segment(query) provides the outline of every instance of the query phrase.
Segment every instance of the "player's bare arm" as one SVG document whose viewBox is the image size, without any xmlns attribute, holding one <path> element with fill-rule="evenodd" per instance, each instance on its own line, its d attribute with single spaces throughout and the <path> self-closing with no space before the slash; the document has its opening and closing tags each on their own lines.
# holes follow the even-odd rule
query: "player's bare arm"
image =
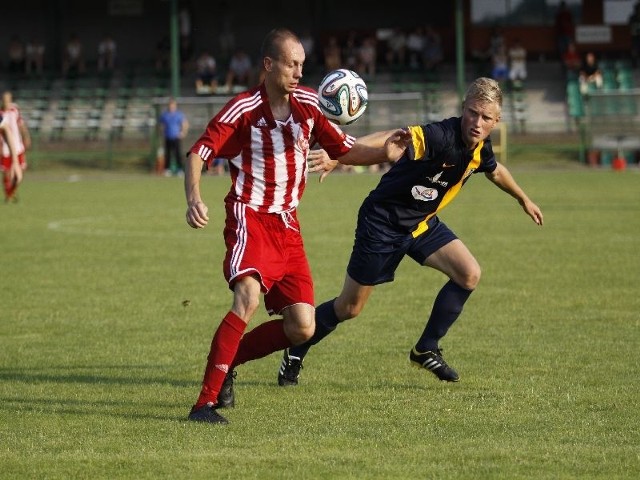
<svg viewBox="0 0 640 480">
<path fill-rule="evenodd" d="M 376 149 L 384 152 L 384 160 L 372 162 L 374 163 L 382 163 L 388 161 L 397 161 L 402 155 L 411 140 L 411 134 L 407 131 L 403 129 L 392 130 L 379 132 L 362 137 L 356 144 L 361 143 L 367 150 Z M 369 165 L 373 163 L 363 163 L 361 159 L 356 163 L 352 163 L 349 159 L 345 160 L 346 155 L 337 160 L 331 159 L 324 149 L 317 149 L 310 151 L 307 159 L 310 172 L 322 172 L 319 181 L 321 182 L 334 170 L 338 163 L 354 165 Z"/>
<path fill-rule="evenodd" d="M 361 165 L 365 166 L 370 165 L 388 162 L 394 162 L 400 159 L 402 155 L 411 142 L 411 136 L 410 132 L 404 129 L 392 130 L 374 133 L 358 139 L 350 151 L 338 159 L 339 162 L 346 165 Z"/>
<path fill-rule="evenodd" d="M 191 153 L 185 162 L 185 175 L 184 184 L 187 203 L 186 222 L 193 228 L 204 228 L 208 222 L 208 208 L 201 198 L 200 191 L 200 181 L 202 173 L 203 160 L 199 155 Z"/>
<path fill-rule="evenodd" d="M 397 131 L 395 129 L 391 130 L 375 132 L 358 138 L 358 142 L 372 147 L 383 147 L 386 140 Z"/>
<path fill-rule="evenodd" d="M 487 178 L 504 191 L 509 194 L 517 200 L 524 210 L 532 219 L 537 225 L 543 225 L 543 215 L 539 207 L 533 202 L 529 198 L 517 183 L 509 171 L 505 166 L 498 162 L 497 167 L 492 173 L 486 173 Z"/>
</svg>

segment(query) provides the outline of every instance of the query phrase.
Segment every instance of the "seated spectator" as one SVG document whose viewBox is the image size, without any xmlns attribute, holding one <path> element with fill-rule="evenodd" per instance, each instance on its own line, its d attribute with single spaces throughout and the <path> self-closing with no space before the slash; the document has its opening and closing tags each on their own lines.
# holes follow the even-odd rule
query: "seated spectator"
<svg viewBox="0 0 640 480">
<path fill-rule="evenodd" d="M 227 91 L 231 92 L 234 86 L 239 86 L 245 88 L 251 84 L 253 68 L 251 58 L 243 49 L 239 48 L 234 53 L 230 60 L 226 77 L 226 87 Z"/>
<path fill-rule="evenodd" d="M 205 50 L 199 56 L 196 61 L 196 73 L 195 88 L 197 94 L 211 94 L 215 93 L 218 85 L 217 70 L 217 63 L 214 57 L 209 51 Z"/>
<path fill-rule="evenodd" d="M 584 61 L 581 66 L 579 74 L 580 89 L 583 94 L 587 93 L 590 89 L 600 89 L 603 85 L 603 77 L 595 53 L 591 52 L 587 52 L 585 56 Z"/>
<path fill-rule="evenodd" d="M 407 37 L 406 49 L 407 49 L 408 60 L 410 69 L 415 70 L 421 69 L 423 65 L 423 55 L 425 40 L 425 35 L 423 27 L 416 27 Z"/>
<path fill-rule="evenodd" d="M 563 67 L 568 78 L 573 76 L 576 78 L 578 77 L 582 63 L 581 57 L 577 49 L 575 42 L 569 42 L 567 48 L 562 57 Z"/>
<path fill-rule="evenodd" d="M 300 38 L 302 44 L 305 52 L 306 57 L 305 62 L 305 70 L 309 73 L 315 71 L 317 64 L 317 60 L 315 46 L 315 40 L 309 29 L 305 29 Z"/>
<path fill-rule="evenodd" d="M 34 72 L 39 75 L 43 74 L 44 64 L 44 60 L 45 46 L 38 39 L 30 39 L 27 43 L 25 49 L 26 58 L 25 65 L 25 71 L 28 75 Z"/>
<path fill-rule="evenodd" d="M 98 72 L 114 72 L 117 49 L 117 44 L 110 34 L 105 34 L 98 46 L 98 60 L 97 64 Z"/>
<path fill-rule="evenodd" d="M 434 71 L 443 60 L 443 53 L 440 35 L 432 26 L 428 25 L 425 30 L 425 33 L 423 51 L 424 65 L 427 70 Z"/>
<path fill-rule="evenodd" d="M 403 30 L 399 28 L 395 28 L 392 33 L 387 42 L 386 63 L 387 67 L 394 68 L 404 69 L 406 65 L 406 35 Z"/>
<path fill-rule="evenodd" d="M 360 41 L 357 34 L 354 30 L 348 31 L 348 35 L 342 48 L 343 68 L 345 68 L 358 72 L 359 66 L 359 59 Z"/>
<path fill-rule="evenodd" d="M 63 75 L 74 75 L 83 74 L 85 70 L 84 55 L 82 43 L 77 34 L 73 33 L 70 37 L 69 40 L 65 46 L 63 53 L 63 58 L 62 65 Z"/>
<path fill-rule="evenodd" d="M 23 73 L 25 70 L 25 48 L 23 44 L 18 35 L 13 35 L 9 43 L 8 48 L 8 59 L 9 57 L 8 69 L 10 73 Z"/>
<path fill-rule="evenodd" d="M 323 58 L 325 73 L 327 73 L 331 71 L 342 67 L 342 49 L 338 42 L 337 36 L 330 36 L 327 41 L 324 47 L 323 52 Z"/>
<path fill-rule="evenodd" d="M 362 75 L 366 75 L 370 77 L 374 77 L 376 72 L 377 52 L 376 40 L 374 36 L 369 36 L 364 39 L 358 53 L 358 72 Z"/>
<path fill-rule="evenodd" d="M 527 69 L 526 62 L 527 52 L 519 39 L 516 39 L 508 51 L 509 63 L 509 78 L 515 88 L 520 85 L 527 77 Z"/>
<path fill-rule="evenodd" d="M 508 63 L 508 59 L 505 46 L 502 45 L 497 47 L 496 51 L 492 54 L 492 66 L 491 77 L 495 80 L 499 82 L 503 82 L 507 80 L 509 74 Z"/>
</svg>

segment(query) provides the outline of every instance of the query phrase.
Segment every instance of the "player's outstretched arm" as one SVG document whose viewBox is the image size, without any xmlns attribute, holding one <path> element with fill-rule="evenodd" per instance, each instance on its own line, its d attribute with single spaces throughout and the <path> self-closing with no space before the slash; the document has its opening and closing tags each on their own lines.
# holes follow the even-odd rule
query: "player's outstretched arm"
<svg viewBox="0 0 640 480">
<path fill-rule="evenodd" d="M 357 139 L 357 141 L 349 152 L 338 159 L 339 162 L 346 165 L 370 165 L 388 162 L 394 162 L 400 159 L 402 155 L 411 142 L 411 133 L 404 129 L 397 129 L 373 133 Z"/>
<path fill-rule="evenodd" d="M 529 198 L 519 185 L 517 183 L 509 171 L 504 165 L 498 163 L 497 169 L 490 173 L 486 173 L 487 178 L 504 191 L 508 193 L 517 200 L 524 210 L 532 219 L 537 225 L 543 225 L 543 215 L 540 208 L 533 202 Z"/>
<path fill-rule="evenodd" d="M 202 173 L 203 163 L 203 159 L 197 154 L 191 153 L 187 158 L 185 162 L 185 173 L 184 182 L 186 199 L 187 203 L 186 220 L 189 225 L 194 228 L 204 228 L 208 222 L 208 206 L 202 201 L 200 193 L 200 181 Z"/>
</svg>

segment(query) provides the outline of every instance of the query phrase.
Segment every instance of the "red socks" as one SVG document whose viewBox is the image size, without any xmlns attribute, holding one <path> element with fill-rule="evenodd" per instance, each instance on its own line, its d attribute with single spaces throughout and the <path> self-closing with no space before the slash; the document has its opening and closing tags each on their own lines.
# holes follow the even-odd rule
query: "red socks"
<svg viewBox="0 0 640 480">
<path fill-rule="evenodd" d="M 220 324 L 213 337 L 199 397 L 195 405 L 196 408 L 202 407 L 209 402 L 215 403 L 227 373 L 231 370 L 231 365 L 237 352 L 240 341 L 246 327 L 246 323 L 242 319 L 232 312 L 228 312 Z"/>
<path fill-rule="evenodd" d="M 5 194 L 5 198 L 7 199 L 11 199 L 15 193 L 15 192 L 17 188 L 17 183 L 10 178 L 9 172 L 5 172 L 4 174 L 3 181 Z"/>
<path fill-rule="evenodd" d="M 277 319 L 263 323 L 244 335 L 239 345 L 235 359 L 232 364 L 232 368 L 252 360 L 264 357 L 272 353 L 286 348 L 292 346 L 292 344 L 285 334 L 282 319 Z"/>
</svg>

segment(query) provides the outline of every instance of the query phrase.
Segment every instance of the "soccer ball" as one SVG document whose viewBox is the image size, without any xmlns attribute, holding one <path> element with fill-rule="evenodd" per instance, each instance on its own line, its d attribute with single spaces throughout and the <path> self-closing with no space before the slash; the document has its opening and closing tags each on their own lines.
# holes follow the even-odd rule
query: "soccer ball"
<svg viewBox="0 0 640 480">
<path fill-rule="evenodd" d="M 347 69 L 337 69 L 328 73 L 321 81 L 318 90 L 318 96 L 320 108 L 327 118 L 340 125 L 348 125 L 357 121 L 365 112 L 368 102 L 368 92 L 366 84 L 362 78 L 355 72 Z"/>
</svg>

